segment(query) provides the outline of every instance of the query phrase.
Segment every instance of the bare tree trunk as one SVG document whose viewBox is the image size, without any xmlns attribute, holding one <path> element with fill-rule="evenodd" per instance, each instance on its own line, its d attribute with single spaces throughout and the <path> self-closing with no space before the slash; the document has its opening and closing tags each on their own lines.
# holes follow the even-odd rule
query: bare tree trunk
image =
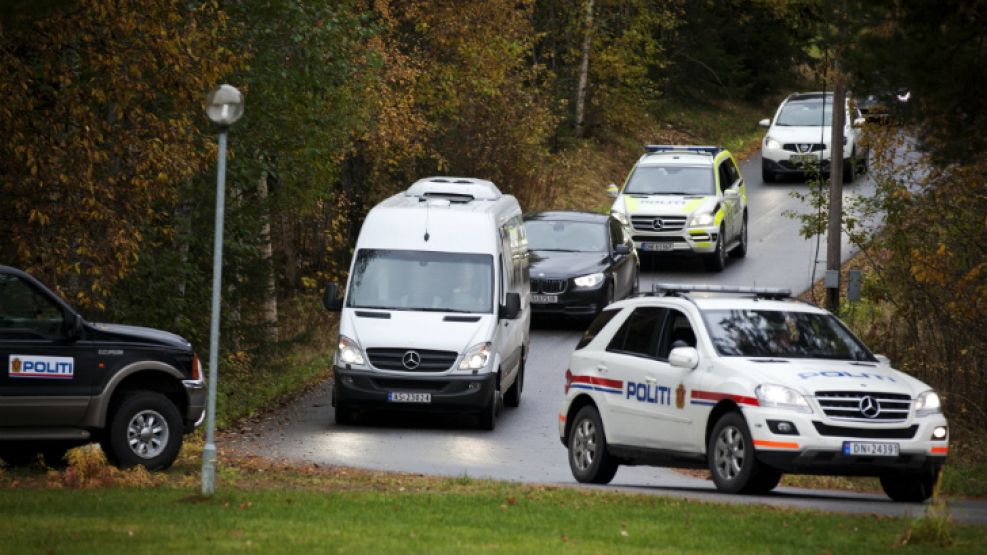
<svg viewBox="0 0 987 555">
<path fill-rule="evenodd" d="M 260 251 L 267 276 L 267 284 L 262 309 L 262 315 L 266 330 L 268 340 L 276 342 L 279 334 L 278 319 L 277 291 L 274 273 L 273 252 L 271 234 L 271 218 L 268 203 L 269 192 L 267 180 L 267 172 L 262 171 L 257 186 L 258 197 L 267 214 L 264 215 L 260 234 Z"/>
<path fill-rule="evenodd" d="M 583 136 L 585 120 L 585 100 L 588 82 L 589 59 L 592 42 L 593 20 L 594 0 L 587 0 L 586 7 L 585 27 L 582 45 L 582 52 L 577 89 L 575 118 L 576 120 L 576 136 Z"/>
</svg>

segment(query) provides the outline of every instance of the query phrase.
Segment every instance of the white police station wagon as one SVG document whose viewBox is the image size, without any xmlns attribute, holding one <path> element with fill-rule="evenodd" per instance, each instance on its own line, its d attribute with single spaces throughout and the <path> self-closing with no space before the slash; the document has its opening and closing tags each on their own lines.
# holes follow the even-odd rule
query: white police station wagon
<svg viewBox="0 0 987 555">
<path fill-rule="evenodd" d="M 790 298 L 789 291 L 776 289 L 657 285 L 655 294 L 616 302 L 603 311 L 578 343 L 566 372 L 565 401 L 559 416 L 560 439 L 568 448 L 571 471 L 579 482 L 609 483 L 620 465 L 646 465 L 709 469 L 718 489 L 734 493 L 764 493 L 776 487 L 783 473 L 878 476 L 886 493 L 896 501 L 923 501 L 929 497 L 948 452 L 948 431 L 938 395 L 922 382 L 890 367 L 887 357 L 873 355 L 835 316 L 820 308 Z"/>
</svg>

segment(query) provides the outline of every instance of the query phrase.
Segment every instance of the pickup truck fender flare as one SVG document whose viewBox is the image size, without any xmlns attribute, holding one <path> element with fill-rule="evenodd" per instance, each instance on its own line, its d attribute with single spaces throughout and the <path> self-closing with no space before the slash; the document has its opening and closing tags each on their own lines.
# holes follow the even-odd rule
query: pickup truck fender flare
<svg viewBox="0 0 987 555">
<path fill-rule="evenodd" d="M 180 384 L 181 380 L 185 379 L 182 373 L 171 365 L 157 361 L 138 361 L 129 364 L 117 372 L 108 382 L 101 392 L 92 398 L 82 423 L 83 427 L 104 428 L 106 424 L 106 419 L 110 403 L 117 388 L 127 378 L 141 372 L 160 372 L 172 377 Z"/>
</svg>

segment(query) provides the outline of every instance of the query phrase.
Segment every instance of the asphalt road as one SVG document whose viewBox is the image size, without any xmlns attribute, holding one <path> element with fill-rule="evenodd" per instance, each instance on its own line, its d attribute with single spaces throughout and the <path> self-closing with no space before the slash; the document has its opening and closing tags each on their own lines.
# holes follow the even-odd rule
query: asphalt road
<svg viewBox="0 0 987 555">
<path fill-rule="evenodd" d="M 323 384 L 280 412 L 256 424 L 239 435 L 227 435 L 225 448 L 234 447 L 257 455 L 371 469 L 528 482 L 576 485 L 568 467 L 566 451 L 558 439 L 557 413 L 563 398 L 563 377 L 569 357 L 582 331 L 581 325 L 538 324 L 532 329 L 531 346 L 521 407 L 503 410 L 494 432 L 476 431 L 471 418 L 395 414 L 367 415 L 355 426 L 336 426 L 329 400 L 329 383 Z M 788 193 L 806 188 L 805 183 L 762 184 L 760 177 L 760 159 L 756 156 L 740 166 L 748 186 L 749 208 L 749 251 L 746 259 L 732 260 L 721 274 L 706 273 L 700 262 L 686 259 L 643 260 L 642 291 L 657 281 L 789 287 L 796 293 L 807 289 L 811 283 L 817 243 L 799 236 L 799 223 L 783 215 L 786 211 L 807 209 Z M 897 515 L 920 514 L 923 505 L 894 503 L 882 495 L 781 488 L 766 496 L 737 496 L 718 493 L 711 482 L 668 469 L 643 467 L 621 467 L 609 488 L 645 493 L 731 503 L 754 503 L 845 512 Z M 955 518 L 987 523 L 987 502 L 963 502 L 951 506 Z M 845 195 L 869 194 L 873 186 L 865 176 L 845 188 Z M 815 277 L 820 280 L 826 264 L 820 261 Z M 825 239 L 819 247 L 820 258 L 825 259 Z M 844 240 L 843 254 L 848 257 L 851 248 Z"/>
</svg>

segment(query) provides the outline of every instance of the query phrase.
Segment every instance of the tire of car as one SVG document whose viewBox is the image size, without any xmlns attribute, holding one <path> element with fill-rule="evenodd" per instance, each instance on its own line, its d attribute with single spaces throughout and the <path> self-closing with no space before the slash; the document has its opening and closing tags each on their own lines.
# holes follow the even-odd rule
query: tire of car
<svg viewBox="0 0 987 555">
<path fill-rule="evenodd" d="M 31 464 L 37 461 L 40 445 L 38 442 L 19 441 L 2 441 L 0 444 L 0 460 L 10 466 L 23 466 Z"/>
<path fill-rule="evenodd" d="M 608 453 L 605 433 L 600 415 L 594 406 L 585 406 L 578 411 L 574 417 L 567 440 L 569 464 L 573 475 L 580 483 L 607 484 L 612 480 L 619 467 L 619 462 Z"/>
<path fill-rule="evenodd" d="M 521 394 L 523 390 L 525 367 L 525 354 L 522 350 L 521 360 L 519 364 L 518 372 L 515 381 L 503 396 L 503 402 L 506 407 L 515 408 L 519 406 L 521 401 Z"/>
<path fill-rule="evenodd" d="M 350 425 L 356 422 L 355 410 L 345 405 L 339 397 L 337 386 L 337 383 L 334 379 L 332 394 L 332 403 L 334 407 L 334 420 L 337 424 L 344 425 Z"/>
<path fill-rule="evenodd" d="M 634 279 L 633 283 L 634 283 L 631 293 L 631 296 L 636 296 L 640 291 L 640 268 L 636 266 L 635 270 Z"/>
<path fill-rule="evenodd" d="M 776 486 L 781 477 L 781 473 L 756 461 L 752 439 L 746 423 L 742 415 L 736 412 L 730 412 L 723 415 L 715 424 L 707 448 L 707 459 L 714 482 L 718 490 L 730 493 L 763 493 L 772 489 Z"/>
<path fill-rule="evenodd" d="M 880 477 L 880 483 L 887 496 L 897 502 L 924 502 L 932 495 L 941 470 L 937 469 L 916 474 L 894 475 L 885 475 Z"/>
<path fill-rule="evenodd" d="M 730 252 L 731 256 L 738 258 L 743 258 L 746 256 L 748 244 L 748 220 L 747 213 L 744 211 L 741 233 L 740 233 L 738 245 Z"/>
<path fill-rule="evenodd" d="M 849 183 L 853 182 L 856 177 L 857 172 L 855 164 L 856 162 L 856 157 L 855 152 L 851 152 L 850 158 L 844 163 L 843 172 L 843 183 Z"/>
<path fill-rule="evenodd" d="M 706 269 L 713 272 L 720 272 L 725 268 L 727 260 L 727 256 L 725 244 L 726 238 L 722 224 L 719 230 L 715 252 L 704 256 L 704 262 Z"/>
<path fill-rule="evenodd" d="M 493 431 L 496 427 L 496 420 L 499 406 L 502 404 L 502 395 L 498 387 L 495 386 L 493 391 L 491 397 L 478 415 L 478 426 L 480 430 Z M 499 377 L 494 380 L 500 380 Z"/>
<path fill-rule="evenodd" d="M 777 179 L 776 175 L 772 171 L 768 169 L 767 165 L 762 158 L 762 181 L 765 183 L 774 183 Z"/>
<path fill-rule="evenodd" d="M 118 466 L 125 468 L 140 465 L 144 466 L 147 470 L 163 470 L 171 466 L 177 457 L 182 443 L 183 427 L 180 413 L 175 404 L 162 394 L 149 391 L 137 391 L 126 394 L 110 415 L 110 424 L 104 438 L 100 442 L 109 460 Z"/>
</svg>

